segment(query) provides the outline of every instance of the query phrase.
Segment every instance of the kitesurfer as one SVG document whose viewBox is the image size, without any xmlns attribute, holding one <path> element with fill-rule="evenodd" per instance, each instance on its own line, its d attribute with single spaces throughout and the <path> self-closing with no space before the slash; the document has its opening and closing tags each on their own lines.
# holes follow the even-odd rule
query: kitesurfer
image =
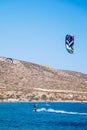
<svg viewBox="0 0 87 130">
<path fill-rule="evenodd" d="M 35 104 L 34 103 L 33 109 L 35 113 L 37 110 L 37 108 Z"/>
</svg>

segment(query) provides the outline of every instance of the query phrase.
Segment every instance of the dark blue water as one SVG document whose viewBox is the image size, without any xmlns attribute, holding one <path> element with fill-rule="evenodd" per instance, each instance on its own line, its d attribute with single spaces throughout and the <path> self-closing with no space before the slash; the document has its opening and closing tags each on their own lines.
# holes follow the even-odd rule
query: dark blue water
<svg viewBox="0 0 87 130">
<path fill-rule="evenodd" d="M 48 104 L 44 103 L 0 103 L 0 130 L 87 130 L 87 103 L 46 103 Z M 33 109 L 33 105 L 36 104 L 38 109 L 37 108 L 37 112 L 34 112 Z"/>
</svg>

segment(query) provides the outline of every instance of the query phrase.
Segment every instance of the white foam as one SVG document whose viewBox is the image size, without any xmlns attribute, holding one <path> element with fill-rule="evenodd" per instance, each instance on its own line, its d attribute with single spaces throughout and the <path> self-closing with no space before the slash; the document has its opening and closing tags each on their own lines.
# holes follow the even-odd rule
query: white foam
<svg viewBox="0 0 87 130">
<path fill-rule="evenodd" d="M 45 108 L 41 108 L 36 110 L 38 111 L 36 112 L 43 112 L 41 111 L 50 112 L 57 113 L 66 114 L 79 115 L 87 115 L 87 113 L 83 113 L 75 112 L 69 112 L 62 110 L 56 110 L 51 108 L 47 109 Z"/>
<path fill-rule="evenodd" d="M 36 112 L 47 111 L 46 108 L 41 108 L 36 110 L 38 111 Z"/>
</svg>

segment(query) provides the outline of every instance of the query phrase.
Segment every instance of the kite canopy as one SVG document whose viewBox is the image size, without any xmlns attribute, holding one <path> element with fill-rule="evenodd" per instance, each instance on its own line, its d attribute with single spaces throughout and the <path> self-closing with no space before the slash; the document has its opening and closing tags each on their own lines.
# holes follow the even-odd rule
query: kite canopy
<svg viewBox="0 0 87 130">
<path fill-rule="evenodd" d="M 74 52 L 74 36 L 68 35 L 66 35 L 65 40 L 65 46 L 67 51 L 71 54 L 75 53 Z"/>
<path fill-rule="evenodd" d="M 13 64 L 13 59 L 11 58 L 6 58 L 6 60 Z"/>
</svg>

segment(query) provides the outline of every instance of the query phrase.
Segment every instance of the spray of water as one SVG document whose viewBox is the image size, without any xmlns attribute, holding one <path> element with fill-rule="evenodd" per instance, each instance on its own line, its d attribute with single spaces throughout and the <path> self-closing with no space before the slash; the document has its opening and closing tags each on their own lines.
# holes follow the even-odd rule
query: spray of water
<svg viewBox="0 0 87 130">
<path fill-rule="evenodd" d="M 45 108 L 41 108 L 36 110 L 38 111 L 36 112 L 50 112 L 57 113 L 66 114 L 79 115 L 87 115 L 87 113 L 83 113 L 75 112 L 70 112 L 62 110 L 56 110 L 51 108 L 47 109 Z"/>
</svg>

